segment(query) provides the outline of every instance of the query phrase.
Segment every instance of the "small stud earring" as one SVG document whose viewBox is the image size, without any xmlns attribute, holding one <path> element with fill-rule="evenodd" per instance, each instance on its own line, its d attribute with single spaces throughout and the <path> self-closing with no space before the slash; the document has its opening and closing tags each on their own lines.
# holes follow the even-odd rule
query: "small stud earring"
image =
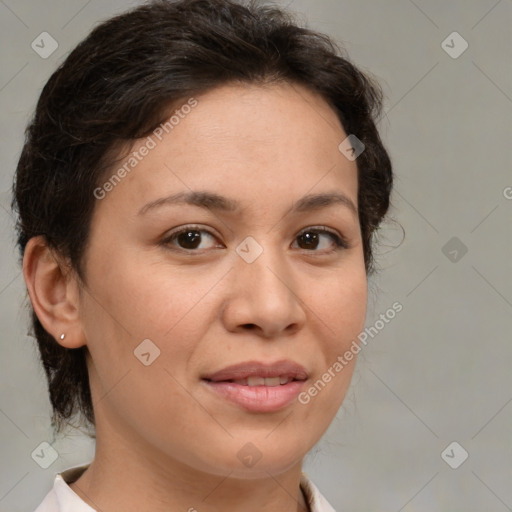
<svg viewBox="0 0 512 512">
<path fill-rule="evenodd" d="M 65 336 L 64 332 L 63 334 L 60 335 L 60 339 L 63 340 L 64 340 Z"/>
</svg>

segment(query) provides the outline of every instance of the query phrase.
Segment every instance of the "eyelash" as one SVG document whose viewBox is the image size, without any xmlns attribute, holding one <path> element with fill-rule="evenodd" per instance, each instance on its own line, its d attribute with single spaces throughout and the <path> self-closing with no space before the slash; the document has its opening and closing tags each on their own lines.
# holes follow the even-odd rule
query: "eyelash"
<svg viewBox="0 0 512 512">
<path fill-rule="evenodd" d="M 346 238 L 323 226 L 313 226 L 302 229 L 296 236 L 294 240 L 307 233 L 328 234 L 334 242 L 335 248 L 327 251 L 322 251 L 303 249 L 302 250 L 309 253 L 330 254 L 334 252 L 351 248 Z M 169 247 L 172 241 L 176 239 L 180 235 L 189 231 L 196 231 L 206 233 L 213 238 L 217 238 L 214 234 L 198 225 L 189 225 L 171 233 L 162 240 L 161 244 L 172 250 L 180 252 L 201 254 L 203 251 L 195 249 L 188 249 L 177 247 Z"/>
</svg>

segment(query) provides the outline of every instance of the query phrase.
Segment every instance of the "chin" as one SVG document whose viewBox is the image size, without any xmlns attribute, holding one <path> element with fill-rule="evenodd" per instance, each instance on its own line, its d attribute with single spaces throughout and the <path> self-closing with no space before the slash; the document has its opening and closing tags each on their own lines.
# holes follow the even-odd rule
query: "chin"
<svg viewBox="0 0 512 512">
<path fill-rule="evenodd" d="M 292 437 L 283 438 L 276 435 L 274 439 L 269 439 L 273 434 L 267 432 L 257 440 L 257 436 L 245 435 L 243 441 L 231 440 L 230 444 L 234 446 L 233 451 L 224 449 L 222 454 L 214 454 L 215 461 L 211 471 L 216 474 L 230 475 L 230 478 L 247 479 L 260 479 L 281 474 L 302 463 L 303 458 L 314 443 L 305 445 L 304 440 L 296 439 Z"/>
</svg>

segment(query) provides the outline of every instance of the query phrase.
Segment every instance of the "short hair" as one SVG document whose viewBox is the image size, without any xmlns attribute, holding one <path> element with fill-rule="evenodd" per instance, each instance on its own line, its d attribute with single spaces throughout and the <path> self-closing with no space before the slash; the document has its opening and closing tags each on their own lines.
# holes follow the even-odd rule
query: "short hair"
<svg viewBox="0 0 512 512">
<path fill-rule="evenodd" d="M 341 48 L 328 36 L 300 26 L 288 11 L 253 0 L 191 0 L 150 2 L 101 23 L 72 51 L 43 87 L 33 118 L 27 128 L 13 187 L 14 197 L 12 206 L 17 214 L 17 242 L 22 256 L 29 238 L 43 234 L 49 247 L 68 259 L 78 276 L 85 282 L 83 259 L 96 199 L 93 192 L 112 165 L 116 148 L 149 134 L 167 117 L 170 107 L 182 99 L 228 84 L 265 84 L 284 83 L 301 85 L 320 95 L 336 113 L 346 133 L 355 135 L 366 148 L 357 158 L 359 214 L 365 267 L 368 276 L 375 270 L 372 249 L 372 236 L 388 210 L 393 179 L 391 162 L 375 126 L 382 109 L 383 94 L 378 82 L 355 67 Z M 57 432 L 78 412 L 91 427 L 95 426 L 86 360 L 87 346 L 66 350 L 43 327 L 32 308 L 32 325 L 46 375 L 53 414 L 52 423 Z"/>
</svg>

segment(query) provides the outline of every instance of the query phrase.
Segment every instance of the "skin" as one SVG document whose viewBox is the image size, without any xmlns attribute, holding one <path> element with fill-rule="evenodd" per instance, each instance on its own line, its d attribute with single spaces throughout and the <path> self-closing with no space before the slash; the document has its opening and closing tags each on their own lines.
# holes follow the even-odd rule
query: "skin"
<svg viewBox="0 0 512 512">
<path fill-rule="evenodd" d="M 357 165 L 341 154 L 337 147 L 347 136 L 333 109 L 319 96 L 298 85 L 276 84 L 270 86 L 226 85 L 196 97 L 198 105 L 103 199 L 96 202 L 85 260 L 85 282 L 82 286 L 63 260 L 49 251 L 40 237 L 31 239 L 25 252 L 24 273 L 33 306 L 45 328 L 66 348 L 89 347 L 88 367 L 96 420 L 96 455 L 90 467 L 71 487 L 86 503 L 103 512 L 152 510 L 245 511 L 307 511 L 299 485 L 304 457 L 323 435 L 342 403 L 352 375 L 355 358 L 305 406 L 296 400 L 282 410 L 270 413 L 251 413 L 210 391 L 200 377 L 232 364 L 252 360 L 272 362 L 287 358 L 304 366 L 309 374 L 305 391 L 347 350 L 364 327 L 367 299 L 367 283 L 358 215 L 339 202 L 302 213 L 290 213 L 292 205 L 305 195 L 336 192 L 347 196 L 357 208 Z M 240 211 L 226 212 L 183 204 L 165 205 L 137 214 L 145 204 L 174 193 L 205 190 L 239 201 Z M 192 224 L 203 230 L 199 249 L 180 250 L 179 240 L 165 241 L 173 230 Z M 299 235 L 304 228 L 323 226 L 346 238 L 350 248 L 337 248 L 329 234 L 320 234 L 317 245 L 307 246 Z M 234 251 L 250 235 L 263 247 L 263 254 L 249 264 Z M 160 356 L 146 367 L 133 353 L 144 339 L 149 339 L 160 349 Z M 263 456 L 252 468 L 245 467 L 236 455 L 250 441 Z M 145 139 L 131 149 L 138 150 Z"/>
</svg>

